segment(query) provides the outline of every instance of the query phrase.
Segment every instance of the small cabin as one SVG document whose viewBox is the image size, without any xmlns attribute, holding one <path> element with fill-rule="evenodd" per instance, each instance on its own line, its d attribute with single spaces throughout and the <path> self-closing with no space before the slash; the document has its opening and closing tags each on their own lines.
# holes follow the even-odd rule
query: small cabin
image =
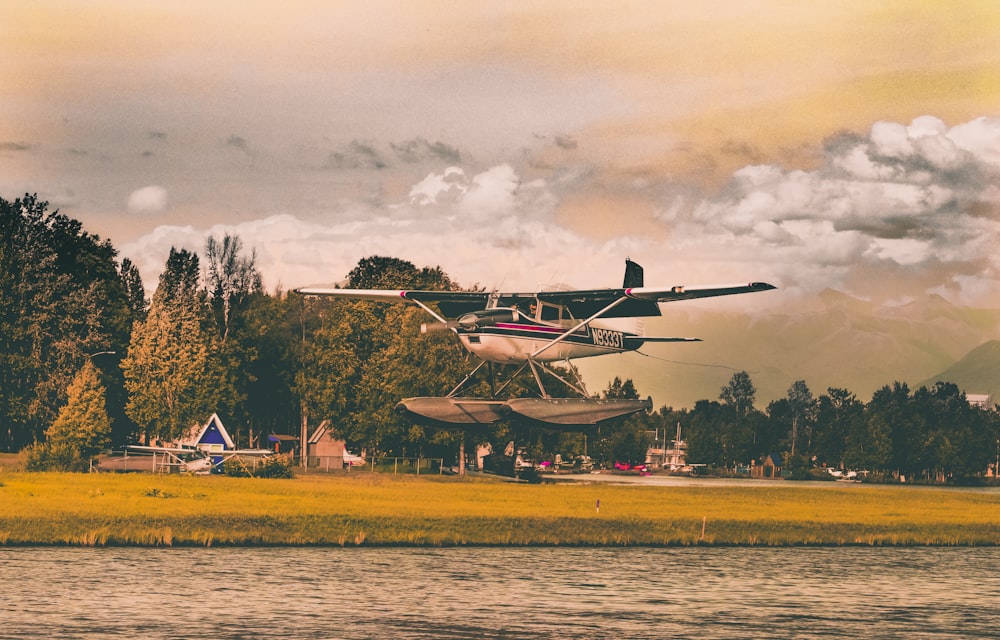
<svg viewBox="0 0 1000 640">
<path fill-rule="evenodd" d="M 764 457 L 759 463 L 755 464 L 751 467 L 751 477 L 761 479 L 767 479 L 780 478 L 782 471 L 782 460 L 780 455 L 772 453 Z"/>
<path fill-rule="evenodd" d="M 215 453 L 237 448 L 217 413 L 213 413 L 206 423 L 200 427 L 196 425 L 189 431 L 187 437 L 181 439 L 178 444 L 185 446 L 190 446 L 210 452 Z"/>
<path fill-rule="evenodd" d="M 311 435 L 307 443 L 308 466 L 326 471 L 343 469 L 345 462 L 346 444 L 344 440 L 336 438 L 330 428 L 329 420 L 324 420 Z"/>
</svg>

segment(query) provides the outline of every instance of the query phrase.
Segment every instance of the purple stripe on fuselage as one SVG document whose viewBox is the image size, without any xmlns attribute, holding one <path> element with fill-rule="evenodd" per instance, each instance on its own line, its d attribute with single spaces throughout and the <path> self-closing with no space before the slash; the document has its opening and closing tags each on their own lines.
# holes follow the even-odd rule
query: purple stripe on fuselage
<svg viewBox="0 0 1000 640">
<path fill-rule="evenodd" d="M 565 329 L 554 327 L 549 327 L 534 325 L 500 323 L 496 323 L 494 326 L 499 329 L 507 329 L 530 332 L 545 333 L 553 333 L 558 334 L 565 333 Z"/>
</svg>

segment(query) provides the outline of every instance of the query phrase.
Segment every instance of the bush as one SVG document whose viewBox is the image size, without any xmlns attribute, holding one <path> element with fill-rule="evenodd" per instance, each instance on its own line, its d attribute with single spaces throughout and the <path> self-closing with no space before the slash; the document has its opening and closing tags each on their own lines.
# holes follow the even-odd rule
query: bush
<svg viewBox="0 0 1000 640">
<path fill-rule="evenodd" d="M 809 479 L 810 460 L 806 455 L 786 453 L 784 456 L 784 465 L 782 471 L 782 477 L 789 480 L 805 480 Z"/>
<path fill-rule="evenodd" d="M 291 459 L 284 456 L 271 456 L 254 463 L 247 463 L 235 457 L 226 460 L 223 466 L 223 472 L 226 476 L 235 477 L 280 478 L 294 478 Z"/>
<path fill-rule="evenodd" d="M 63 471 L 84 472 L 89 469 L 89 461 L 81 455 L 80 451 L 65 442 L 53 444 L 48 442 L 35 443 L 22 450 L 23 467 L 28 471 Z"/>
</svg>

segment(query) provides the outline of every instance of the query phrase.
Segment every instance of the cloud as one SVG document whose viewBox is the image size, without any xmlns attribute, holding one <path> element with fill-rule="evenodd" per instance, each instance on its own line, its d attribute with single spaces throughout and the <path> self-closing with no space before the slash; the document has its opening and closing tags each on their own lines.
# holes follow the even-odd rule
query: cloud
<svg viewBox="0 0 1000 640">
<path fill-rule="evenodd" d="M 648 282 L 668 285 L 757 280 L 773 281 L 783 289 L 783 301 L 830 287 L 868 298 L 899 299 L 937 292 L 957 302 L 992 305 L 1000 291 L 1000 263 L 993 253 L 1000 234 L 1000 191 L 994 185 L 1000 169 L 993 146 L 979 142 L 998 136 L 998 121 L 984 118 L 949 128 L 934 118 L 919 118 L 909 125 L 877 122 L 866 135 L 840 134 L 826 142 L 824 163 L 814 171 L 792 170 L 773 165 L 750 165 L 735 171 L 726 189 L 712 198 L 662 186 L 656 224 L 635 229 L 623 217 L 613 238 L 585 232 L 576 217 L 555 215 L 565 194 L 575 191 L 594 177 L 566 169 L 526 179 L 511 163 L 501 163 L 474 173 L 459 164 L 424 174 L 393 201 L 344 201 L 330 207 L 322 220 L 287 214 L 211 228 L 163 227 L 122 248 L 148 278 L 158 274 L 172 244 L 200 252 L 208 234 L 235 233 L 256 250 L 267 287 L 340 282 L 361 257 L 387 254 L 424 266 L 440 266 L 461 284 L 531 289 L 561 280 L 582 287 L 618 286 L 626 255 L 645 264 Z M 355 145 L 358 158 L 384 156 L 374 146 Z"/>
<path fill-rule="evenodd" d="M 133 191 L 129 197 L 127 205 L 129 212 L 136 214 L 146 214 L 159 213 L 165 210 L 167 205 L 167 190 L 161 186 L 151 185 Z"/>
<path fill-rule="evenodd" d="M 348 148 L 330 153 L 328 159 L 328 168 L 339 169 L 385 169 L 388 165 L 381 152 L 369 143 L 364 143 L 356 140 L 351 142 Z"/>
<path fill-rule="evenodd" d="M 773 165 L 753 165 L 736 171 L 726 191 L 717 198 L 701 200 L 684 209 L 675 202 L 665 204 L 659 217 L 677 233 L 696 239 L 701 251 L 712 255 L 726 250 L 732 257 L 756 255 L 787 283 L 806 292 L 825 287 L 853 288 L 856 295 L 879 296 L 890 290 L 922 293 L 910 285 L 933 288 L 961 301 L 981 300 L 982 285 L 970 286 L 968 277 L 973 270 L 992 283 L 988 288 L 996 292 L 1000 278 L 1000 262 L 993 248 L 1000 237 L 1000 192 L 995 185 L 1000 173 L 1000 119 L 981 118 L 949 128 L 939 119 L 925 115 L 907 124 L 875 122 L 867 136 L 843 133 L 827 141 L 823 166 L 813 171 L 789 170 Z M 861 288 L 864 272 L 893 274 L 894 282 L 871 279 Z"/>
<path fill-rule="evenodd" d="M 617 286 L 624 256 L 615 245 L 590 241 L 550 220 L 554 198 L 544 181 L 532 181 L 524 186 L 510 165 L 499 165 L 470 177 L 456 166 L 426 177 L 412 187 L 408 199 L 387 209 L 357 204 L 350 214 L 341 213 L 339 222 L 309 221 L 286 213 L 236 224 L 202 228 L 166 224 L 121 247 L 121 252 L 138 266 L 148 289 L 153 289 L 172 245 L 201 253 L 208 235 L 236 234 L 257 251 L 258 263 L 267 288 L 300 286 L 341 281 L 361 258 L 372 255 L 389 255 L 408 260 L 419 266 L 440 266 L 464 285 L 507 286 L 531 289 L 559 279 L 577 281 L 581 284 Z"/>
<path fill-rule="evenodd" d="M 429 174 L 422 180 L 411 188 L 409 195 L 411 204 L 421 206 L 433 205 L 446 200 L 455 202 L 470 189 L 463 170 L 458 167 L 448 167 L 442 174 Z"/>
<path fill-rule="evenodd" d="M 428 160 L 441 161 L 454 165 L 460 163 L 462 159 L 460 151 L 456 148 L 442 142 L 431 143 L 422 137 L 400 143 L 391 143 L 390 147 L 398 159 L 405 163 L 416 163 Z"/>
</svg>

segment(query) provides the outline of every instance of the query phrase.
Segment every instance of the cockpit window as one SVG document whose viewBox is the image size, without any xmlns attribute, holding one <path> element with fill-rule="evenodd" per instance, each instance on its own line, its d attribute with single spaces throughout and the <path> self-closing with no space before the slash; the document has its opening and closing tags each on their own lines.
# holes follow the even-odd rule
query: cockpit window
<svg viewBox="0 0 1000 640">
<path fill-rule="evenodd" d="M 541 303 L 541 308 L 539 317 L 537 318 L 543 321 L 556 322 L 561 319 L 561 315 L 562 307 Z"/>
</svg>

